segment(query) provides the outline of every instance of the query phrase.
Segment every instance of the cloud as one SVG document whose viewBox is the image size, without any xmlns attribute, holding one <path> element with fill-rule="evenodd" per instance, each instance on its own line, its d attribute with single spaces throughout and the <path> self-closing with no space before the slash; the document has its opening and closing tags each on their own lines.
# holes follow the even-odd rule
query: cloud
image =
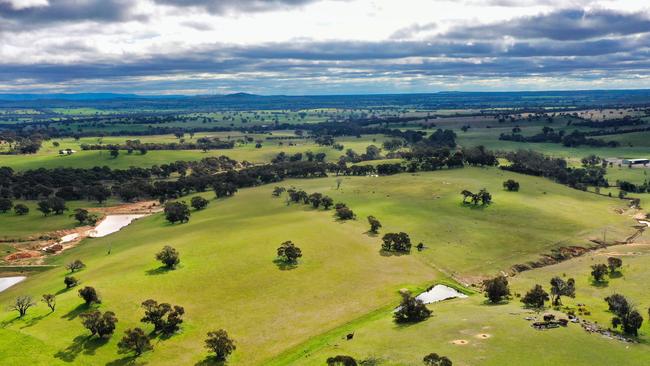
<svg viewBox="0 0 650 366">
<path fill-rule="evenodd" d="M 39 24 L 66 22 L 96 21 L 101 22 L 112 22 L 125 21 L 131 19 L 134 15 L 132 11 L 135 1 L 126 0 L 50 0 L 45 3 L 41 2 L 40 5 L 32 6 L 14 6 L 19 2 L 13 1 L 4 1 L 0 2 L 0 22 L 4 19 L 15 23 L 23 27 L 37 26 Z M 33 5 L 38 3 L 33 1 L 29 3 Z"/>
<path fill-rule="evenodd" d="M 566 9 L 533 16 L 516 18 L 510 21 L 474 26 L 462 26 L 454 28 L 445 35 L 448 37 L 458 39 L 488 39 L 508 36 L 520 39 L 546 38 L 559 41 L 576 40 L 581 40 L 599 37 L 617 35 L 629 35 L 650 32 L 650 15 L 646 12 L 625 13 L 611 10 L 599 9 L 589 11 L 585 10 Z"/>
<path fill-rule="evenodd" d="M 158 4 L 179 7 L 192 7 L 201 8 L 216 14 L 232 13 L 255 12 L 269 11 L 299 7 L 316 2 L 321 0 L 153 0 Z"/>
<path fill-rule="evenodd" d="M 419 34 L 425 32 L 431 31 L 437 29 L 437 24 L 433 23 L 429 23 L 427 24 L 414 24 L 408 27 L 403 28 L 399 29 L 393 33 L 390 37 L 392 39 L 407 39 Z"/>
</svg>

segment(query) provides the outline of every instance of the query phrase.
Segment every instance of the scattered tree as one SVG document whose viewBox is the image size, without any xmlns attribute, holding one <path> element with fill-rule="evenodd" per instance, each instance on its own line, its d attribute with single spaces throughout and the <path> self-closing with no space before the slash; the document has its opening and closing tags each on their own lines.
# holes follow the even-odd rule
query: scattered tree
<svg viewBox="0 0 650 366">
<path fill-rule="evenodd" d="M 510 291 L 507 278 L 504 276 L 497 276 L 497 277 L 483 281 L 483 286 L 485 291 L 485 295 L 491 303 L 498 303 L 510 296 Z"/>
<path fill-rule="evenodd" d="M 555 277 L 550 280 L 551 288 L 552 302 L 553 306 L 557 306 L 561 305 L 561 296 L 567 296 L 573 298 L 575 297 L 575 281 L 572 277 L 566 281 L 559 277 Z"/>
<path fill-rule="evenodd" d="M 196 210 L 200 210 L 204 209 L 208 206 L 209 202 L 208 200 L 200 196 L 193 196 L 191 200 L 191 206 Z"/>
<path fill-rule="evenodd" d="M 296 246 L 292 241 L 284 241 L 281 245 L 277 250 L 277 255 L 283 262 L 288 263 L 296 263 L 298 258 L 302 257 L 302 253 L 300 248 Z"/>
<path fill-rule="evenodd" d="M 98 220 L 99 219 L 97 215 L 89 213 L 89 211 L 85 209 L 81 208 L 76 208 L 72 216 L 78 221 L 80 225 L 95 225 Z"/>
<path fill-rule="evenodd" d="M 401 252 L 406 253 L 410 252 L 411 246 L 411 240 L 408 234 L 402 232 L 398 233 L 388 233 L 383 236 L 382 241 L 382 250 L 392 252 Z"/>
<path fill-rule="evenodd" d="M 608 261 L 608 265 L 610 273 L 610 275 L 616 273 L 621 268 L 623 263 L 622 259 L 615 257 L 609 257 L 607 261 Z"/>
<path fill-rule="evenodd" d="M 42 295 L 42 300 L 51 310 L 53 312 L 55 311 L 56 303 L 56 299 L 55 295 L 51 294 L 46 294 Z"/>
<path fill-rule="evenodd" d="M 79 290 L 79 295 L 85 302 L 86 306 L 90 306 L 91 304 L 96 303 L 98 304 L 102 302 L 101 301 L 98 294 L 94 288 L 89 286 L 87 286 Z"/>
<path fill-rule="evenodd" d="M 367 219 L 370 226 L 370 232 L 374 234 L 378 233 L 378 229 L 382 227 L 382 225 L 378 219 L 377 219 L 373 216 L 368 216 Z"/>
<path fill-rule="evenodd" d="M 29 308 L 36 305 L 36 303 L 32 301 L 32 300 L 31 296 L 20 296 L 15 299 L 15 300 L 13 304 L 11 305 L 10 310 L 14 310 L 19 312 L 19 317 L 23 317 L 26 313 Z"/>
<path fill-rule="evenodd" d="M 409 291 L 404 291 L 402 294 L 402 300 L 399 307 L 394 313 L 393 317 L 396 323 L 407 323 L 418 322 L 427 319 L 432 313 L 421 300 L 414 298 Z"/>
<path fill-rule="evenodd" d="M 171 334 L 177 331 L 181 323 L 183 322 L 182 317 L 184 314 L 184 308 L 180 306 L 173 306 L 167 303 L 159 303 L 153 299 L 149 299 L 140 304 L 145 310 L 145 316 L 140 320 L 144 323 L 150 323 L 154 325 L 154 333 L 159 332 L 166 334 Z"/>
<path fill-rule="evenodd" d="M 643 322 L 643 318 L 638 311 L 634 309 L 633 305 L 622 295 L 618 294 L 613 294 L 613 295 L 606 297 L 605 300 L 608 304 L 610 311 L 616 315 L 616 316 L 612 318 L 612 324 L 615 329 L 620 325 L 624 333 L 636 336 L 638 335 L 638 330 L 641 326 Z"/>
<path fill-rule="evenodd" d="M 212 331 L 207 333 L 207 338 L 205 341 L 205 347 L 216 355 L 215 358 L 219 361 L 225 361 L 232 352 L 236 350 L 236 346 L 234 340 L 230 338 L 227 332 L 222 329 L 216 331 Z"/>
<path fill-rule="evenodd" d="M 113 334 L 116 327 L 117 319 L 114 312 L 108 311 L 103 314 L 97 310 L 96 310 L 80 314 L 83 326 L 91 332 L 91 336 L 97 335 L 101 338 L 104 338 Z"/>
<path fill-rule="evenodd" d="M 66 265 L 66 269 L 68 269 L 71 273 L 75 273 L 74 272 L 82 269 L 85 268 L 85 264 L 80 260 L 79 261 L 78 259 L 71 262 Z"/>
<path fill-rule="evenodd" d="M 511 191 L 519 191 L 520 186 L 519 182 L 516 181 L 512 179 L 508 179 L 507 181 L 503 182 L 503 186 L 506 190 Z"/>
<path fill-rule="evenodd" d="M 541 285 L 537 284 L 532 288 L 534 289 L 529 290 L 526 294 L 520 301 L 528 307 L 533 308 L 540 309 L 544 307 L 544 303 L 549 300 L 549 294 L 543 289 Z"/>
<path fill-rule="evenodd" d="M 13 203 L 10 199 L 2 197 L 0 197 L 0 213 L 5 213 L 7 212 L 13 208 Z"/>
<path fill-rule="evenodd" d="M 273 191 L 272 195 L 275 197 L 278 197 L 287 190 L 283 187 L 276 186 Z"/>
<path fill-rule="evenodd" d="M 338 356 L 329 357 L 326 361 L 327 365 L 330 366 L 356 366 L 358 365 L 356 361 L 353 357 L 345 355 L 336 355 Z"/>
<path fill-rule="evenodd" d="M 444 356 L 440 356 L 436 353 L 430 353 L 423 358 L 423 362 L 425 366 L 451 366 L 453 365 L 452 361 L 448 358 Z"/>
<path fill-rule="evenodd" d="M 141 328 L 135 328 L 133 329 L 127 329 L 124 336 L 118 344 L 120 351 L 124 353 L 129 352 L 134 352 L 136 356 L 140 356 L 144 352 L 154 349 L 153 348 L 148 337 Z"/>
<path fill-rule="evenodd" d="M 323 209 L 328 210 L 334 203 L 333 199 L 331 197 L 327 196 L 323 196 L 321 200 L 321 205 L 325 208 Z"/>
<path fill-rule="evenodd" d="M 25 215 L 29 213 L 29 209 L 26 205 L 22 204 L 19 203 L 14 206 L 14 211 L 17 215 L 21 216 Z"/>
<path fill-rule="evenodd" d="M 342 206 L 336 208 L 336 212 L 335 215 L 341 220 L 349 220 L 354 219 L 355 215 L 353 211 L 349 208 L 343 204 Z"/>
<path fill-rule="evenodd" d="M 75 277 L 71 276 L 66 276 L 64 279 L 64 284 L 65 284 L 67 289 L 68 289 L 77 285 L 78 284 L 78 280 Z"/>
<path fill-rule="evenodd" d="M 180 262 L 179 252 L 174 248 L 170 246 L 165 246 L 161 251 L 157 253 L 155 258 L 164 264 L 165 267 L 169 269 L 174 269 Z"/>
<path fill-rule="evenodd" d="M 165 205 L 164 211 L 166 219 L 173 224 L 177 222 L 183 223 L 184 222 L 188 222 L 191 214 L 189 208 L 185 202 L 170 202 Z"/>
<path fill-rule="evenodd" d="M 597 264 L 591 266 L 592 270 L 591 274 L 595 281 L 595 282 L 599 283 L 603 282 L 604 278 L 604 276 L 608 273 L 608 269 L 607 265 L 603 264 Z"/>
</svg>

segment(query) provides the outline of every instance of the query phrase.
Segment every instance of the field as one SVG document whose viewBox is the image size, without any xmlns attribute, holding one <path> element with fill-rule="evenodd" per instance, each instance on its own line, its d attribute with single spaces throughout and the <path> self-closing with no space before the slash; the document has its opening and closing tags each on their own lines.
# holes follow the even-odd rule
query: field
<svg viewBox="0 0 650 366">
<path fill-rule="evenodd" d="M 479 294 L 463 300 L 433 306 L 437 315 L 427 322 L 403 328 L 391 324 L 388 315 L 398 299 L 397 290 L 405 287 L 417 291 L 451 276 L 491 274 L 563 244 L 587 244 L 587 239 L 608 226 L 612 236 L 629 233 L 632 219 L 613 212 L 622 202 L 568 189 L 541 178 L 515 176 L 523 183 L 520 193 L 499 191 L 500 183 L 509 176 L 496 169 L 464 169 L 376 178 L 368 177 L 345 178 L 337 191 L 336 177 L 282 182 L 287 186 L 322 192 L 348 204 L 357 213 L 357 221 L 335 222 L 331 211 L 315 210 L 302 205 L 286 205 L 284 198 L 272 198 L 270 186 L 242 190 L 233 198 L 213 200 L 207 210 L 194 213 L 188 224 L 169 225 L 160 214 L 141 220 L 107 238 L 89 239 L 74 249 L 52 258 L 51 263 L 60 265 L 79 258 L 89 267 L 78 273 L 83 285 L 96 286 L 103 299 L 100 309 L 115 311 L 119 319 L 117 333 L 136 325 L 141 314 L 137 304 L 148 298 L 185 306 L 186 314 L 182 332 L 168 339 L 154 339 L 155 350 L 137 360 L 158 365 L 200 363 L 205 357 L 201 340 L 207 331 L 225 327 L 237 341 L 238 349 L 230 360 L 231 364 L 263 364 L 291 356 L 311 342 L 332 344 L 330 329 L 367 323 L 370 329 L 360 332 L 353 344 L 382 350 L 395 331 L 403 339 L 415 338 L 405 346 L 381 355 L 401 364 L 414 362 L 426 348 L 435 346 L 464 361 L 446 342 L 461 335 L 437 331 L 446 311 L 459 314 L 449 328 L 479 333 L 485 325 L 493 328 L 489 332 L 505 342 L 522 336 L 500 325 L 503 318 L 512 317 L 494 307 L 486 314 Z M 5 343 L 20 342 L 28 349 L 39 349 L 40 362 L 50 364 L 126 364 L 133 359 L 116 353 L 117 336 L 105 343 L 89 340 L 77 317 L 85 308 L 74 290 L 63 291 L 63 267 L 31 276 L 27 281 L 0 294 L 0 304 L 22 294 L 58 293 L 56 312 L 51 313 L 41 304 L 21 320 L 11 313 L 3 313 L 0 337 Z M 414 242 L 423 241 L 428 249 L 403 256 L 381 256 L 378 238 L 367 234 L 365 215 L 375 214 L 384 224 L 383 232 L 403 230 L 411 233 Z M 284 240 L 292 240 L 302 248 L 304 256 L 296 268 L 284 271 L 273 262 L 276 247 Z M 495 204 L 483 210 L 460 205 L 459 187 L 493 189 Z M 161 271 L 152 256 L 164 245 L 172 245 L 181 252 L 182 264 L 176 271 Z M 2 346 L 0 350 L 7 365 L 17 365 L 34 360 L 25 350 Z M 571 330 L 574 345 L 587 339 L 598 345 L 602 341 Z M 495 358 L 502 346 L 488 339 L 483 349 Z M 567 340 L 540 335 L 540 339 L 559 344 Z M 316 353 L 311 363 L 322 364 L 323 359 Z M 350 352 L 364 356 L 368 351 L 355 348 Z M 546 228 L 545 240 L 534 239 Z M 529 326 L 513 316 L 511 322 L 523 323 L 522 330 Z M 376 334 L 375 341 L 363 334 Z"/>
<path fill-rule="evenodd" d="M 97 143 L 97 138 L 87 138 L 76 141 L 72 138 L 57 140 L 61 146 L 56 147 L 46 142 L 37 154 L 29 155 L 0 155 L 0 166 L 7 166 L 17 170 L 64 167 L 91 168 L 97 166 L 108 166 L 115 169 L 124 169 L 132 166 L 141 167 L 150 167 L 154 165 L 161 165 L 180 160 L 187 161 L 195 161 L 207 157 L 225 155 L 238 161 L 248 161 L 254 163 L 269 163 L 279 152 L 284 152 L 288 155 L 310 151 L 316 154 L 322 152 L 327 155 L 327 160 L 334 161 L 348 149 L 352 149 L 358 153 L 364 153 L 367 146 L 374 144 L 379 148 L 386 137 L 378 135 L 365 135 L 361 138 L 347 137 L 336 140 L 345 147 L 343 151 L 336 150 L 330 146 L 319 146 L 311 140 L 285 140 L 281 147 L 277 141 L 271 140 L 262 143 L 262 148 L 256 148 L 255 143 L 241 144 L 232 149 L 211 150 L 207 152 L 196 150 L 153 150 L 142 156 L 138 151 L 128 155 L 126 151 L 121 151 L 117 158 L 111 157 L 108 150 L 81 151 L 80 145 L 84 143 L 91 144 Z M 126 137 L 106 137 L 101 140 L 105 144 L 112 144 L 123 143 L 127 140 L 139 139 L 143 142 L 162 143 L 169 143 L 179 141 L 172 135 L 142 137 L 138 136 Z M 75 150 L 74 154 L 67 156 L 58 155 L 59 150 L 68 148 Z M 207 135 L 215 137 L 220 136 L 226 138 L 227 134 L 211 133 L 213 134 L 196 134 L 195 139 Z M 264 140 L 265 135 L 253 135 L 248 136 Z M 238 138 L 242 134 L 229 134 L 234 138 Z M 295 146 L 288 146 L 289 141 L 293 142 Z"/>
</svg>

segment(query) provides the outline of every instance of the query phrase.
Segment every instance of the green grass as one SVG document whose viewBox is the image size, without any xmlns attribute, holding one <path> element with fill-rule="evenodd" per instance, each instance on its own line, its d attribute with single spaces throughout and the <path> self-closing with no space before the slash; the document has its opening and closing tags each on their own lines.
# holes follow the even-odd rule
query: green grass
<svg viewBox="0 0 650 366">
<path fill-rule="evenodd" d="M 100 207 L 96 202 L 80 201 L 69 201 L 65 203 L 69 210 L 60 215 L 53 215 L 43 216 L 41 212 L 37 211 L 37 201 L 15 201 L 14 204 L 21 203 L 27 205 L 31 211 L 27 215 L 21 216 L 15 214 L 13 210 L 6 213 L 0 213 L 0 226 L 2 229 L 0 232 L 0 239 L 9 239 L 24 238 L 54 231 L 74 228 L 78 224 L 76 220 L 70 216 L 75 208 Z M 108 202 L 103 205 L 108 205 Z"/>
<path fill-rule="evenodd" d="M 0 295 L 0 304 L 9 304 L 17 295 L 57 293 L 57 311 L 51 314 L 43 304 L 31 309 L 25 319 L 17 319 L 15 313 L 0 312 L 0 338 L 7 344 L 20 344 L 39 353 L 33 357 L 26 355 L 23 348 L 0 347 L 0 356 L 7 365 L 37 364 L 60 365 L 121 364 L 130 360 L 117 353 L 116 344 L 126 328 L 138 326 L 141 313 L 138 304 L 148 298 L 183 305 L 187 311 L 181 333 L 166 340 L 154 340 L 155 351 L 144 355 L 140 361 L 158 365 L 196 364 L 207 356 L 202 344 L 206 332 L 224 327 L 237 341 L 237 350 L 229 362 L 234 365 L 268 364 L 278 357 L 300 360 L 291 354 L 307 343 L 319 357 L 304 362 L 322 365 L 325 353 L 347 351 L 347 344 L 367 348 L 349 351 L 358 356 L 370 351 L 395 360 L 395 364 L 413 363 L 429 352 L 438 350 L 459 358 L 464 349 L 452 353 L 447 341 L 480 332 L 493 333 L 497 342 L 516 342 L 510 349 L 500 343 L 478 347 L 467 363 L 487 357 L 503 363 L 506 357 L 523 362 L 525 356 L 502 353 L 522 345 L 531 331 L 521 317 L 508 316 L 508 308 L 484 307 L 478 294 L 466 300 L 435 305 L 436 316 L 422 325 L 396 328 L 390 320 L 390 310 L 399 298 L 397 291 L 404 287 L 417 291 L 447 278 L 436 269 L 467 275 L 492 273 L 569 240 L 581 244 L 591 232 L 605 226 L 627 226 L 627 218 L 613 214 L 620 201 L 572 190 L 544 179 L 507 174 L 496 169 L 478 168 L 376 178 L 364 177 L 344 178 L 340 190 L 335 189 L 337 177 L 288 181 L 281 184 L 324 193 L 347 203 L 359 215 L 356 221 L 336 222 L 331 211 L 315 210 L 303 205 L 286 205 L 284 198 L 271 198 L 272 185 L 242 190 L 233 198 L 211 201 L 210 208 L 193 214 L 189 224 L 169 225 L 160 214 L 138 221 L 118 233 L 104 238 L 85 240 L 81 245 L 47 261 L 57 266 L 78 258 L 89 266 L 76 275 L 84 286 L 95 286 L 103 298 L 101 309 L 115 311 L 119 320 L 116 334 L 105 344 L 87 341 L 87 332 L 82 327 L 77 314 L 84 310 L 75 289 L 63 292 L 63 267 L 36 274 Z M 428 250 L 403 256 L 384 256 L 379 252 L 380 238 L 368 235 L 365 215 L 375 214 L 384 224 L 383 232 L 403 230 L 427 244 Z M 295 270 L 280 270 L 273 261 L 278 244 L 290 239 L 303 249 L 304 256 Z M 460 206 L 460 188 L 478 189 L 484 186 L 493 192 L 495 204 L 483 210 Z M 161 271 L 153 256 L 163 245 L 172 245 L 181 252 L 181 267 L 171 272 Z M 501 182 L 512 175 L 523 185 L 519 194 L 500 191 Z M 538 340 L 556 347 L 567 340 L 540 333 Z M 338 338 L 342 330 L 354 329 L 356 340 L 345 344 Z M 585 341 L 578 331 L 570 331 L 572 346 Z M 509 327 L 496 329 L 502 323 L 519 326 L 515 335 Z M 387 346 L 396 341 L 401 347 Z M 495 329 L 486 332 L 484 325 Z"/>
<path fill-rule="evenodd" d="M 132 166 L 143 167 L 165 164 L 179 160 L 194 161 L 207 157 L 225 155 L 233 159 L 240 161 L 246 160 L 254 163 L 269 163 L 279 152 L 284 152 L 288 155 L 310 151 L 317 153 L 321 152 L 326 153 L 328 160 L 335 160 L 346 152 L 324 146 L 320 146 L 308 140 L 301 140 L 295 141 L 296 146 L 288 146 L 289 140 L 283 142 L 283 146 L 278 145 L 278 141 L 263 141 L 263 148 L 255 148 L 255 142 L 235 147 L 234 149 L 212 150 L 206 153 L 198 150 L 166 150 L 150 151 L 142 156 L 138 151 L 128 155 L 126 151 L 120 151 L 120 155 L 116 158 L 112 158 L 107 150 L 99 151 L 81 151 L 80 144 L 85 143 L 97 143 L 96 139 L 82 139 L 78 142 L 71 139 L 58 140 L 61 146 L 55 148 L 51 142 L 45 142 L 42 149 L 35 155 L 0 155 L 0 166 L 8 166 L 16 170 L 64 167 L 87 168 L 98 166 L 107 166 L 118 169 L 124 169 Z M 350 148 L 359 153 L 364 153 L 367 146 L 373 144 L 380 147 L 385 137 L 376 135 L 366 135 L 359 139 L 352 137 L 336 139 L 336 141 L 344 145 L 346 149 Z M 141 142 L 178 142 L 172 135 L 140 138 Z M 128 139 L 138 139 L 138 137 L 112 137 L 103 139 L 103 144 L 116 143 L 123 143 Z M 66 148 L 78 151 L 71 156 L 59 156 L 58 151 Z M 199 137 L 198 133 L 195 138 Z"/>
</svg>

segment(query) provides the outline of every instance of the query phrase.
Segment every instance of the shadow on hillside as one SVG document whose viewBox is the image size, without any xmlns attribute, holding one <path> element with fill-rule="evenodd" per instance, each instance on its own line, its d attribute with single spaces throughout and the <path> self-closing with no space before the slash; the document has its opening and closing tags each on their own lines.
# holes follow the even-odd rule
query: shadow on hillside
<svg viewBox="0 0 650 366">
<path fill-rule="evenodd" d="M 57 295 L 57 296 L 61 294 L 65 293 L 73 289 L 75 287 L 72 287 L 68 288 L 64 288 L 56 292 L 55 295 Z"/>
<path fill-rule="evenodd" d="M 623 277 L 623 273 L 619 271 L 614 271 L 616 272 L 610 272 L 609 274 L 609 278 L 611 279 L 615 279 Z"/>
<path fill-rule="evenodd" d="M 51 311 L 46 314 L 31 318 L 27 321 L 26 321 L 24 326 L 21 327 L 21 329 L 27 328 L 32 326 L 36 324 L 39 321 L 49 316 L 54 312 Z"/>
<path fill-rule="evenodd" d="M 132 355 L 130 356 L 129 356 L 106 363 L 106 366 L 135 366 L 144 365 L 147 363 L 145 362 L 138 362 L 138 360 L 136 356 Z"/>
<path fill-rule="evenodd" d="M 59 351 L 53 356 L 65 362 L 73 362 L 76 358 L 82 352 L 87 355 L 94 355 L 97 349 L 107 343 L 109 339 L 101 338 L 91 337 L 87 335 L 82 335 L 75 337 L 72 344 L 63 350 Z"/>
<path fill-rule="evenodd" d="M 69 320 L 73 320 L 79 316 L 80 314 L 91 310 L 95 308 L 91 304 L 91 306 L 85 304 L 81 304 L 76 307 L 67 313 L 60 317 Z"/>
<path fill-rule="evenodd" d="M 408 255 L 411 253 L 409 252 L 403 252 L 387 251 L 383 249 L 381 249 L 377 252 L 383 257 L 388 257 L 399 256 Z"/>
<path fill-rule="evenodd" d="M 221 361 L 217 360 L 215 356 L 209 356 L 211 357 L 206 357 L 205 359 L 200 361 L 195 364 L 195 366 L 225 366 L 227 363 L 227 361 Z"/>
<path fill-rule="evenodd" d="M 374 237 L 373 238 L 377 237 L 379 233 L 377 232 L 376 232 L 367 231 L 363 233 L 370 237 Z"/>
<path fill-rule="evenodd" d="M 161 275 L 165 274 L 174 270 L 173 268 L 169 268 L 165 266 L 161 266 L 154 269 L 150 269 L 145 271 L 146 275 L 153 276 L 157 275 Z"/>
<path fill-rule="evenodd" d="M 276 259 L 273 261 L 279 269 L 284 271 L 287 270 L 291 270 L 297 268 L 297 262 L 287 262 L 281 259 Z"/>
<path fill-rule="evenodd" d="M 603 288 L 608 287 L 609 284 L 608 281 L 603 281 L 599 282 L 592 279 L 591 282 L 591 286 L 593 286 L 599 288 Z"/>
</svg>

